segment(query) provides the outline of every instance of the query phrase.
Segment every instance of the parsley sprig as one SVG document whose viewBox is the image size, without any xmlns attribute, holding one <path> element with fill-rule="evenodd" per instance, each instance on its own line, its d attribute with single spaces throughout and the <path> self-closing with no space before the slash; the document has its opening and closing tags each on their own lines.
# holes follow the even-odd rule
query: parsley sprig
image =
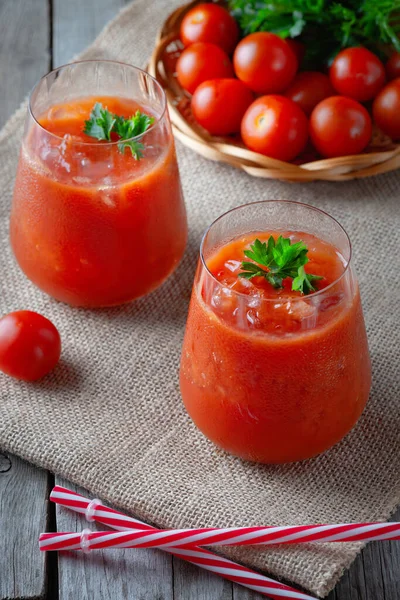
<svg viewBox="0 0 400 600">
<path fill-rule="evenodd" d="M 154 122 L 154 118 L 137 110 L 135 114 L 128 118 L 112 114 L 107 108 L 103 108 L 102 103 L 96 103 L 91 112 L 89 120 L 85 121 L 84 133 L 99 140 L 111 141 L 111 133 L 114 132 L 119 136 L 120 140 L 118 144 L 118 148 L 121 153 L 124 153 L 126 148 L 130 149 L 133 157 L 138 160 L 143 156 L 144 144 L 138 141 L 137 139 L 133 140 L 130 138 L 136 138 L 143 135 L 151 126 Z"/>
<path fill-rule="evenodd" d="M 301 292 L 303 294 L 308 294 L 315 291 L 314 283 L 322 278 L 322 277 L 305 273 L 304 266 L 309 260 L 307 256 L 308 248 L 302 241 L 292 244 L 290 239 L 279 236 L 277 240 L 270 236 L 267 243 L 256 239 L 250 247 L 250 250 L 244 250 L 245 256 L 255 262 L 242 261 L 241 267 L 243 271 L 238 276 L 249 280 L 255 277 L 263 277 L 275 288 L 283 288 L 283 279 L 292 278 L 292 290 Z"/>
</svg>

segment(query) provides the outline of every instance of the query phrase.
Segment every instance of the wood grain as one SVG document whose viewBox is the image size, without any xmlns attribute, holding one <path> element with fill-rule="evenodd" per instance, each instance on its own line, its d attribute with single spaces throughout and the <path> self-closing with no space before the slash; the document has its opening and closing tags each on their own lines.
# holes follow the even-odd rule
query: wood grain
<svg viewBox="0 0 400 600">
<path fill-rule="evenodd" d="M 59 600 L 128 600 L 173 600 L 172 559 L 167 553 L 155 550 L 114 549 L 116 550 L 96 551 L 86 555 L 79 552 L 66 552 L 58 554 Z M 94 523 L 88 524 L 83 517 L 58 505 L 56 511 L 57 531 L 80 531 L 85 528 L 89 528 L 93 530 L 103 530 L 108 528 L 101 526 L 97 527 Z M 56 479 L 56 483 L 88 496 L 85 491 L 75 487 L 61 479 Z"/>
<path fill-rule="evenodd" d="M 400 540 L 392 542 L 372 542 L 366 546 L 350 568 L 344 575 L 332 593 L 325 600 L 400 600 Z M 400 521 L 400 508 L 390 520 L 395 521 Z"/>
<path fill-rule="evenodd" d="M 70 62 L 72 58 L 93 41 L 103 28 L 117 13 L 121 8 L 127 4 L 127 0 L 53 0 L 53 63 L 54 67 Z"/>
<path fill-rule="evenodd" d="M 48 473 L 35 468 L 16 457 L 0 454 L 0 600 L 12 598 L 36 599 L 44 598 L 45 593 L 46 571 L 45 554 L 38 552 L 38 537 L 41 532 L 46 530 L 48 499 Z"/>
<path fill-rule="evenodd" d="M 232 600 L 232 584 L 218 576 L 197 567 L 174 557 L 173 561 L 174 600 Z"/>
<path fill-rule="evenodd" d="M 40 77 L 48 71 L 50 66 L 50 60 L 49 41 L 50 37 L 49 6 L 47 0 L 0 0 L 0 71 L 1 91 L 0 114 L 0 128 L 18 106 Z"/>
<path fill-rule="evenodd" d="M 37 541 L 39 533 L 45 530 L 47 517 L 48 474 L 15 457 L 0 454 L 0 599 L 13 598 L 43 598 L 45 593 L 45 556 L 37 552 Z M 49 39 L 50 33 L 49 8 L 47 0 L 0 0 L 0 79 L 1 83 L 0 127 L 22 101 L 39 78 L 48 71 L 50 64 Z"/>
</svg>

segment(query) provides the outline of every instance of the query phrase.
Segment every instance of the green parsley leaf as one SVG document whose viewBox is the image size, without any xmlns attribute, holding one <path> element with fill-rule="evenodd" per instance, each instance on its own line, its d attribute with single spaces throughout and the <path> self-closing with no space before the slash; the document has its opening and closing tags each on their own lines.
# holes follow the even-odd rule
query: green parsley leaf
<svg viewBox="0 0 400 600">
<path fill-rule="evenodd" d="M 132 140 L 128 141 L 123 141 L 118 143 L 118 148 L 121 153 L 124 153 L 126 148 L 129 148 L 133 157 L 137 160 L 141 160 L 139 159 L 143 157 L 143 152 L 145 147 L 142 143 Z"/>
<path fill-rule="evenodd" d="M 126 120 L 124 117 L 116 117 L 116 122 L 115 131 L 121 138 L 126 139 L 144 134 L 149 127 L 154 123 L 154 117 L 151 117 L 137 110 L 136 113 Z"/>
<path fill-rule="evenodd" d="M 130 149 L 133 157 L 138 160 L 143 156 L 144 145 L 136 140 L 130 140 L 131 138 L 143 135 L 151 126 L 154 122 L 154 117 L 151 117 L 137 110 L 136 113 L 126 120 L 124 117 L 116 117 L 115 131 L 122 140 L 127 140 L 129 141 L 121 141 L 118 145 L 119 150 L 123 153 L 127 147 Z"/>
<path fill-rule="evenodd" d="M 96 103 L 91 113 L 89 120 L 85 121 L 84 133 L 99 140 L 111 141 L 111 132 L 116 133 L 120 139 L 118 146 L 119 152 L 124 153 L 126 148 L 129 148 L 134 158 L 138 160 L 142 157 L 145 146 L 140 141 L 130 139 L 140 137 L 149 129 L 154 122 L 154 118 L 137 110 L 135 114 L 128 118 L 112 114 L 107 108 L 103 108 L 102 103 Z"/>
<path fill-rule="evenodd" d="M 244 250 L 244 255 L 248 258 L 255 262 L 243 261 L 241 265 L 243 272 L 238 276 L 249 280 L 255 277 L 263 277 L 275 288 L 282 288 L 283 280 L 287 278 L 292 278 L 292 290 L 307 294 L 317 289 L 313 284 L 322 278 L 322 277 L 305 273 L 304 266 L 309 260 L 307 256 L 308 249 L 304 242 L 300 241 L 292 244 L 290 239 L 279 236 L 277 240 L 270 236 L 267 243 L 256 239 L 250 247 L 250 250 Z"/>
<path fill-rule="evenodd" d="M 316 291 L 316 288 L 312 285 L 314 280 L 315 281 L 322 279 L 322 277 L 309 274 L 305 273 L 304 266 L 300 266 L 298 270 L 298 275 L 293 279 L 292 286 L 292 290 L 299 291 L 303 293 L 307 294 L 311 292 Z"/>
<path fill-rule="evenodd" d="M 96 103 L 90 114 L 90 119 L 85 121 L 84 133 L 99 140 L 105 140 L 110 141 L 111 139 L 110 135 L 116 122 L 116 117 L 106 109 L 104 109 L 101 103 Z"/>
</svg>

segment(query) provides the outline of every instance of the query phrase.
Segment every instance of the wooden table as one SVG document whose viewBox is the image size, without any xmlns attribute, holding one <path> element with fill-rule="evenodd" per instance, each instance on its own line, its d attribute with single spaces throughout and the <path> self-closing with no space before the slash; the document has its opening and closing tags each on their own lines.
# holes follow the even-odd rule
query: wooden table
<svg viewBox="0 0 400 600">
<path fill-rule="evenodd" d="M 261 596 L 173 558 L 168 554 L 153 550 L 101 552 L 88 556 L 70 554 L 45 556 L 38 552 L 37 539 L 40 532 L 48 530 L 79 530 L 84 526 L 80 517 L 54 506 L 48 502 L 49 492 L 55 481 L 52 474 L 35 468 L 15 457 L 0 454 L 0 600 L 12 599 L 89 600 L 260 600 Z M 52 68 L 68 61 L 94 39 L 101 29 L 125 4 L 125 0 L 0 0 L 0 78 L 1 84 L 0 127 L 15 109 L 38 79 Z M 333 600 L 400 600 L 400 542 L 368 544 L 328 599 Z M 56 478 L 58 484 L 66 483 Z M 396 518 L 400 521 L 400 510 Z"/>
</svg>

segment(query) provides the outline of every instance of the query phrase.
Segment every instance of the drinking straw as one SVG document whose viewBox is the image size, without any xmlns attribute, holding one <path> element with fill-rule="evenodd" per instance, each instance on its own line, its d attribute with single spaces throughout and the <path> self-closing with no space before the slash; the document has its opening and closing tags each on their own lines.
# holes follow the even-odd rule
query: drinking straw
<svg viewBox="0 0 400 600">
<path fill-rule="evenodd" d="M 285 598 L 297 600 L 317 600 L 311 596 L 256 572 L 205 549 L 195 547 L 193 548 L 184 548 L 164 549 L 168 552 L 186 561 L 217 574 L 229 580 L 267 596 L 274 600 Z M 144 530 L 156 532 L 158 530 L 138 520 L 105 506 L 98 500 L 90 500 L 61 486 L 56 486 L 50 494 L 50 499 L 54 502 L 84 515 L 89 522 L 94 521 L 105 524 L 111 528 L 120 531 Z M 84 531 L 79 540 L 84 542 L 84 549 L 90 532 Z"/>
<path fill-rule="evenodd" d="M 246 545 L 263 545 L 305 543 L 312 542 L 346 542 L 400 539 L 400 523 L 353 523 L 351 524 L 269 527 L 247 527 L 219 529 L 215 528 L 193 529 L 161 530 L 152 529 L 144 531 L 126 532 L 88 532 L 87 537 L 83 539 L 80 533 L 58 533 L 40 534 L 40 550 L 82 549 L 81 542 L 85 542 L 87 550 L 110 548 L 147 548 L 151 547 L 168 548 L 225 545 L 239 546 Z"/>
</svg>

